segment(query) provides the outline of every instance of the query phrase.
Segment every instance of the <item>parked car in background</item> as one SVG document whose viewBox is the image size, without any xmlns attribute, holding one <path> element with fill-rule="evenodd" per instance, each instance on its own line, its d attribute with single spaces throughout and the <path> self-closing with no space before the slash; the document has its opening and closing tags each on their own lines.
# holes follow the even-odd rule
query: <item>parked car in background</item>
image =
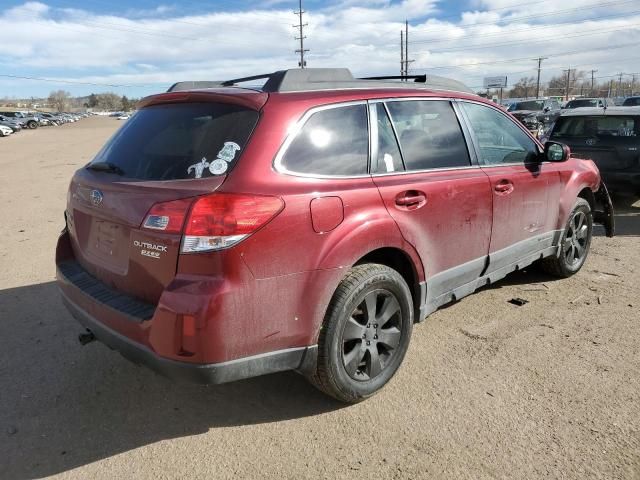
<svg viewBox="0 0 640 480">
<path fill-rule="evenodd" d="M 604 98 L 579 98 L 568 101 L 561 109 L 565 109 L 582 108 L 587 107 L 602 108 L 607 107 L 607 100 Z"/>
<path fill-rule="evenodd" d="M 627 107 L 628 106 L 640 106 L 640 96 L 635 96 L 633 97 L 629 97 L 625 99 L 622 105 L 623 106 Z"/>
<path fill-rule="evenodd" d="M 11 135 L 13 132 L 12 128 L 9 127 L 4 125 L 0 125 L 0 137 L 3 137 Z"/>
<path fill-rule="evenodd" d="M 21 131 L 23 127 L 23 124 L 19 121 L 15 119 L 7 117 L 4 117 L 4 116 L 0 114 L 0 125 L 11 128 L 14 134 L 15 133 Z"/>
<path fill-rule="evenodd" d="M 538 260 L 552 274 L 566 278 L 578 272 L 588 256 L 596 207 L 604 205 L 607 235 L 613 235 L 611 202 L 594 163 L 570 157 L 566 146 L 549 142 L 544 148 L 504 109 L 476 95 L 459 82 L 426 75 L 421 83 L 354 78 L 347 69 L 296 69 L 204 86 L 189 82 L 174 85 L 168 92 L 143 99 L 140 109 L 88 164 L 76 171 L 70 183 L 64 226 L 56 250 L 57 277 L 63 300 L 76 319 L 90 331 L 79 339 L 85 343 L 96 338 L 128 357 L 171 377 L 203 383 L 220 383 L 285 370 L 298 370 L 324 392 L 344 402 L 358 402 L 378 392 L 399 369 L 409 345 L 413 324 L 439 308 Z M 242 81 L 266 79 L 263 88 L 241 88 Z"/>
<path fill-rule="evenodd" d="M 556 100 L 550 99 L 538 99 L 534 100 L 519 101 L 510 104 L 507 110 L 515 117 L 531 132 L 538 137 L 546 127 L 554 122 L 561 112 L 560 105 Z"/>
<path fill-rule="evenodd" d="M 562 142 L 570 147 L 572 154 L 579 157 L 592 159 L 598 167 L 605 182 L 611 191 L 640 194 L 640 107 L 610 107 L 606 109 L 592 108 L 576 109 L 563 112 L 556 122 L 548 137 L 550 141 Z"/>
<path fill-rule="evenodd" d="M 40 125 L 40 120 L 37 116 L 29 115 L 24 112 L 18 111 L 11 111 L 7 112 L 1 112 L 2 115 L 6 117 L 15 119 L 19 121 L 24 124 L 27 128 L 32 129 L 37 129 Z"/>
<path fill-rule="evenodd" d="M 40 112 L 39 115 L 42 118 L 47 120 L 53 125 L 59 126 L 60 125 L 64 123 L 65 123 L 62 117 L 56 114 L 44 112 Z"/>
</svg>

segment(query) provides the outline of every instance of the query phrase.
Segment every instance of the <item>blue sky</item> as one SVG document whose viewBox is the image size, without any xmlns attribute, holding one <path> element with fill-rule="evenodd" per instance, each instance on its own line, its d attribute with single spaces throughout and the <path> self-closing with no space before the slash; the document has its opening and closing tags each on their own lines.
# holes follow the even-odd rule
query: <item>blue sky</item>
<svg viewBox="0 0 640 480">
<path fill-rule="evenodd" d="M 0 97 L 46 96 L 52 90 L 63 88 L 77 95 L 108 91 L 138 97 L 163 90 L 174 81 L 190 79 L 221 79 L 294 67 L 297 63 L 294 24 L 297 1 L 138 0 L 134 3 L 117 0 L 51 0 L 31 1 L 1 0 L 0 5 L 0 49 Z M 640 54 L 633 53 L 640 41 L 640 5 L 637 0 L 532 0 L 526 3 L 521 0 L 334 0 L 304 2 L 309 66 L 347 66 L 359 76 L 399 72 L 399 35 L 405 18 L 410 22 L 410 49 L 413 71 L 450 76 L 478 88 L 486 75 L 507 75 L 510 83 L 535 74 L 534 56 L 548 56 L 543 65 L 543 79 L 560 74 L 566 67 L 588 72 L 595 70 L 600 81 L 607 81 L 615 73 L 624 72 L 624 82 L 630 82 L 634 73 L 640 86 Z M 14 77 L 37 77 L 40 81 Z"/>
</svg>

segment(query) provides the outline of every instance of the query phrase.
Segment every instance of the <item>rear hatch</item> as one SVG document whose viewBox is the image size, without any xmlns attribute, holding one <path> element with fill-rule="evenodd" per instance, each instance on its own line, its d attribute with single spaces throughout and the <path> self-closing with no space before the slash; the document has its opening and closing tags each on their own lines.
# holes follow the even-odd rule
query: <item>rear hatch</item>
<svg viewBox="0 0 640 480">
<path fill-rule="evenodd" d="M 170 217 L 154 216 L 156 223 L 145 220 L 154 205 L 186 199 L 182 206 L 188 205 L 194 197 L 213 192 L 219 188 L 242 154 L 258 121 L 259 109 L 267 98 L 265 94 L 254 92 L 251 101 L 220 94 L 165 94 L 148 101 L 111 139 L 88 165 L 77 172 L 70 183 L 66 215 L 72 246 L 76 259 L 90 274 L 114 289 L 151 303 L 156 303 L 164 288 L 175 276 L 181 241 L 181 232 L 167 233 L 161 219 Z"/>
<path fill-rule="evenodd" d="M 640 154 L 640 117 L 623 115 L 586 115 L 582 116 L 563 116 L 558 119 L 551 136 L 553 140 L 567 144 L 575 156 L 593 160 L 602 171 L 615 171 L 638 167 Z"/>
</svg>

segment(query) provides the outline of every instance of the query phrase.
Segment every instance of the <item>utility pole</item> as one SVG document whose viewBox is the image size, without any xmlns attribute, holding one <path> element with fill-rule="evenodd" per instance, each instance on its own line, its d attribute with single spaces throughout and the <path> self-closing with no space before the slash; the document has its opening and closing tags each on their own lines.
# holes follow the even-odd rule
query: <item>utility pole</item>
<svg viewBox="0 0 640 480">
<path fill-rule="evenodd" d="M 594 74 L 598 72 L 598 70 L 594 69 L 592 69 L 591 72 L 591 94 L 593 97 L 594 93 Z"/>
<path fill-rule="evenodd" d="M 539 97 L 540 91 L 540 83 L 541 65 L 542 61 L 548 58 L 549 57 L 540 57 L 536 59 L 535 59 L 538 63 L 537 74 L 536 99 L 540 98 Z"/>
<path fill-rule="evenodd" d="M 609 88 L 607 97 L 610 98 L 611 98 L 613 91 L 613 79 L 611 79 L 609 83 Z"/>
<path fill-rule="evenodd" d="M 405 63 L 405 75 L 406 77 L 409 73 L 409 64 L 413 62 L 415 60 L 409 60 L 408 47 L 409 43 L 408 41 L 409 35 L 408 24 L 408 20 L 406 20 L 405 23 L 405 33 L 404 37 L 405 43 L 404 53 Z"/>
<path fill-rule="evenodd" d="M 401 29 L 400 34 L 400 45 L 401 49 L 400 54 L 400 76 L 404 76 L 404 33 Z"/>
<path fill-rule="evenodd" d="M 567 101 L 569 100 L 570 86 L 570 77 L 572 69 L 570 68 L 562 71 L 567 73 L 565 88 L 565 100 Z"/>
<path fill-rule="evenodd" d="M 631 90 L 630 95 L 632 96 L 634 95 L 634 91 L 635 85 L 636 74 L 632 74 L 631 86 Z"/>
<path fill-rule="evenodd" d="M 297 28 L 299 31 L 299 37 L 295 37 L 296 40 L 299 40 L 300 44 L 300 48 L 294 51 L 300 54 L 299 67 L 303 69 L 306 67 L 306 62 L 304 58 L 306 52 L 310 51 L 304 48 L 304 40 L 306 37 L 304 34 L 304 27 L 308 26 L 307 22 L 303 24 L 303 14 L 305 13 L 302 9 L 302 0 L 299 0 L 299 10 L 293 13 L 299 17 L 299 21 L 298 25 L 294 25 L 294 28 Z"/>
<path fill-rule="evenodd" d="M 620 95 L 622 84 L 622 79 L 623 73 L 620 73 L 618 74 L 619 78 L 617 91 L 617 95 L 615 96 L 622 96 Z"/>
</svg>

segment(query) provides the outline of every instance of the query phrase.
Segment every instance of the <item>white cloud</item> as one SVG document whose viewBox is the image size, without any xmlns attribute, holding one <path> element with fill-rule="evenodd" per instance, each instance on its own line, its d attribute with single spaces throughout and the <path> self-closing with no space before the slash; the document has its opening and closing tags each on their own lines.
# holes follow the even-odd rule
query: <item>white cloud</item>
<svg viewBox="0 0 640 480">
<path fill-rule="evenodd" d="M 481 0 L 459 18 L 436 19 L 438 9 L 445 10 L 446 4 L 433 0 L 405 0 L 399 3 L 388 0 L 343 0 L 308 13 L 307 48 L 311 49 L 307 59 L 309 66 L 348 66 L 358 75 L 396 73 L 399 69 L 399 33 L 408 17 L 410 21 L 410 55 L 415 61 L 412 65 L 417 71 L 452 76 L 474 87 L 481 85 L 483 75 L 507 74 L 513 83 L 522 76 L 534 74 L 534 56 L 549 56 L 543 65 L 543 78 L 558 74 L 569 65 L 586 70 L 597 67 L 600 76 L 617 71 L 640 72 L 640 54 L 635 55 L 633 47 L 605 50 L 601 47 L 640 42 L 640 7 L 631 2 L 605 0 L 605 7 L 595 8 L 595 0 L 568 0 L 562 3 L 534 1 L 517 9 L 498 9 L 514 4 L 514 0 Z M 291 26 L 296 20 L 290 10 L 267 10 L 263 1 L 259 9 L 243 11 L 182 16 L 169 6 L 122 15 L 99 15 L 83 9 L 59 9 L 41 2 L 29 2 L 0 13 L 0 29 L 3 33 L 3 56 L 0 60 L 1 73 L 27 72 L 33 76 L 62 78 L 67 80 L 111 84 L 159 84 L 148 88 L 149 93 L 177 80 L 194 79 L 220 79 L 293 67 L 297 64 L 295 33 Z M 0 78 L 0 96 L 8 82 Z M 574 51 L 583 53 L 561 56 L 555 54 Z"/>
</svg>

